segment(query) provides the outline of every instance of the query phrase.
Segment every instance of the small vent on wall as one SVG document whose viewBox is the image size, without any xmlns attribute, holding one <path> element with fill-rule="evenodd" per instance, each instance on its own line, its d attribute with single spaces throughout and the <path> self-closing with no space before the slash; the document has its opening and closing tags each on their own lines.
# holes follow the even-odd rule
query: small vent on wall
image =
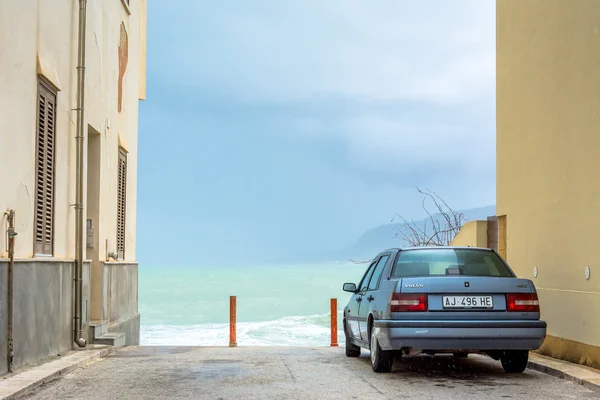
<svg viewBox="0 0 600 400">
<path fill-rule="evenodd" d="M 93 249 L 94 233 L 92 220 L 91 219 L 87 219 L 86 240 L 86 244 L 87 248 L 92 249 Z"/>
</svg>

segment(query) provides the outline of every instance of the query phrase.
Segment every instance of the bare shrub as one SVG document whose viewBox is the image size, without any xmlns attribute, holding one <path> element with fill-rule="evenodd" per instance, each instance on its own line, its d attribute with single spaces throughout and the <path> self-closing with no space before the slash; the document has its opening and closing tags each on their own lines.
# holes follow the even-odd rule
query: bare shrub
<svg viewBox="0 0 600 400">
<path fill-rule="evenodd" d="M 410 247 L 443 246 L 448 246 L 460 230 L 463 225 L 466 221 L 464 214 L 453 210 L 437 193 L 429 190 L 423 191 L 417 187 L 416 190 L 423 196 L 422 203 L 422 207 L 428 216 L 422 224 L 416 223 L 413 218 L 409 221 L 397 213 L 392 220 L 392 222 L 399 219 L 401 221 L 396 228 L 398 231 L 395 236 L 400 239 L 404 240 Z"/>
</svg>

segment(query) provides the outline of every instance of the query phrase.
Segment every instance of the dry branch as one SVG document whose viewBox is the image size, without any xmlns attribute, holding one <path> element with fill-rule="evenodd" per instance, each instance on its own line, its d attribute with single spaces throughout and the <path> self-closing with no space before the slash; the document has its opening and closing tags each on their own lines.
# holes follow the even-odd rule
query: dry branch
<svg viewBox="0 0 600 400">
<path fill-rule="evenodd" d="M 464 214 L 453 210 L 438 194 L 430 190 L 424 191 L 416 187 L 417 191 L 423 196 L 422 206 L 428 217 L 424 221 L 423 225 L 419 226 L 414 220 L 408 221 L 400 215 L 396 214 L 392 222 L 398 218 L 401 222 L 396 228 L 399 232 L 394 236 L 407 242 L 409 246 L 414 247 L 439 246 L 448 246 L 458 233 L 466 220 Z M 427 206 L 428 202 L 433 203 L 433 207 L 436 211 L 432 213 Z"/>
</svg>

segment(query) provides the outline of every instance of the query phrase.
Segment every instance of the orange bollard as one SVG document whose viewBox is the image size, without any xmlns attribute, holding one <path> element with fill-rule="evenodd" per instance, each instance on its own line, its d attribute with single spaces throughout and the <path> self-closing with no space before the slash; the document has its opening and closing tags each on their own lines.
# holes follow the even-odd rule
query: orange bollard
<svg viewBox="0 0 600 400">
<path fill-rule="evenodd" d="M 230 296 L 230 338 L 229 347 L 235 347 L 237 346 L 236 337 L 236 296 Z"/>
<path fill-rule="evenodd" d="M 337 312 L 337 300 L 336 298 L 332 298 L 330 302 L 331 314 L 331 342 L 330 346 L 335 347 L 339 346 L 338 345 L 338 335 Z"/>
</svg>

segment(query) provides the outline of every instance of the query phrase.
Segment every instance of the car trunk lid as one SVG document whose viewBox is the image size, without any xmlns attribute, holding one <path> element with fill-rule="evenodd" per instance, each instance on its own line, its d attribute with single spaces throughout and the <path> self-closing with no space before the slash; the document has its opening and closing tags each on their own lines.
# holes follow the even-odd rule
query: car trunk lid
<svg viewBox="0 0 600 400">
<path fill-rule="evenodd" d="M 507 318 L 515 318 L 518 314 L 520 318 L 539 318 L 539 312 L 506 313 L 511 307 L 510 303 L 516 294 L 520 302 L 528 302 L 527 296 L 536 296 L 536 290 L 531 280 L 509 277 L 439 276 L 433 277 L 413 277 L 400 279 L 397 283 L 394 298 L 400 299 L 406 296 L 419 295 L 426 294 L 424 310 L 420 314 L 434 314 L 436 319 L 455 319 L 460 314 L 460 319 L 482 319 L 490 317 L 490 312 L 503 312 Z M 404 319 L 403 313 L 394 313 L 396 318 Z"/>
<path fill-rule="evenodd" d="M 488 277 L 462 276 L 437 276 L 404 278 L 399 280 L 395 292 L 402 293 L 452 294 L 472 294 L 483 293 L 488 294 L 527 293 L 534 293 L 535 290 L 530 280 L 510 277 Z"/>
</svg>

